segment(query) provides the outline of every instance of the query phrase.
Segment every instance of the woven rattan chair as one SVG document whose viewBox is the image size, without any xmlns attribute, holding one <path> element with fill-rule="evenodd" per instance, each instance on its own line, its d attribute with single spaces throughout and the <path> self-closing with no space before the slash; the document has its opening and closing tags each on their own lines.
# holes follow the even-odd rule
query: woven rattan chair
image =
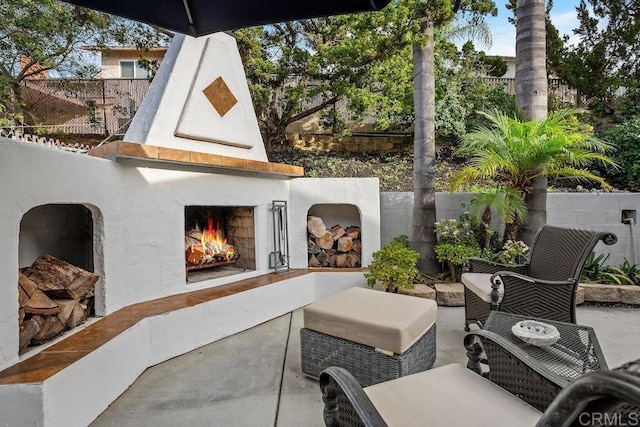
<svg viewBox="0 0 640 427">
<path fill-rule="evenodd" d="M 486 379 L 458 365 L 448 365 L 364 388 L 344 368 L 330 367 L 321 373 L 320 386 L 323 395 L 325 424 L 332 427 L 353 426 L 379 427 L 386 426 L 494 426 L 498 425 L 552 427 L 573 425 L 590 426 L 631 426 L 640 424 L 640 364 L 637 360 L 612 371 L 593 372 L 583 375 L 561 391 L 544 412 L 539 411 Z M 443 377 L 448 377 L 451 381 L 443 381 Z"/>
<path fill-rule="evenodd" d="M 578 378 L 589 372 L 594 372 L 608 370 L 608 366 L 599 346 L 592 343 L 584 328 L 576 326 L 573 334 L 569 328 L 562 329 L 560 340 L 551 349 L 529 346 L 526 351 L 506 338 L 490 331 L 482 330 L 471 332 L 465 336 L 464 342 L 469 361 L 467 367 L 486 378 L 537 409 L 544 411 L 562 390 Z"/>
<path fill-rule="evenodd" d="M 575 297 L 579 279 L 586 259 L 600 239 L 609 246 L 618 240 L 613 233 L 565 228 L 547 225 L 539 229 L 532 245 L 528 263 L 514 265 L 508 265 L 477 258 L 470 258 L 470 271 L 462 275 L 465 301 L 465 330 L 469 332 L 469 324 L 474 323 L 481 327 L 488 317 L 491 310 L 495 310 L 553 320 L 575 323 Z"/>
</svg>

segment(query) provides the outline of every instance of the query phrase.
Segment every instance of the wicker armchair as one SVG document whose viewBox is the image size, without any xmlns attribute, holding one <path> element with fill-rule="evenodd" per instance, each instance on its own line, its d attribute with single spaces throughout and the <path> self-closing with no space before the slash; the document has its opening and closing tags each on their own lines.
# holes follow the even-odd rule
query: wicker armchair
<svg viewBox="0 0 640 427">
<path fill-rule="evenodd" d="M 575 295 L 582 270 L 586 259 L 600 239 L 609 246 L 618 240 L 613 233 L 565 228 L 547 225 L 539 229 L 532 245 L 528 263 L 514 265 L 507 265 L 476 258 L 470 259 L 470 271 L 462 275 L 465 301 L 465 331 L 469 331 L 469 324 L 474 323 L 481 327 L 488 317 L 491 310 L 495 310 L 553 320 L 575 323 Z"/>
<path fill-rule="evenodd" d="M 483 330 L 471 332 L 465 336 L 464 342 L 468 357 L 467 367 L 539 410 L 544 411 L 562 390 L 578 378 L 587 373 L 608 370 L 608 366 L 599 346 L 589 342 L 584 329 L 563 329 L 556 348 L 549 350 L 530 346 L 528 353 L 504 337 L 490 331 Z M 576 349 L 581 346 L 585 347 L 581 352 Z"/>
<path fill-rule="evenodd" d="M 582 376 L 563 389 L 544 412 L 538 411 L 481 376 L 457 365 L 449 365 L 382 383 L 363 389 L 348 371 L 334 366 L 323 371 L 320 377 L 320 386 L 325 404 L 324 415 L 325 424 L 330 427 L 349 426 L 381 427 L 386 426 L 456 426 L 460 425 L 491 426 L 497 425 L 550 427 L 574 425 L 613 425 L 626 426 L 637 425 L 640 420 L 640 362 L 636 360 L 613 371 L 592 372 Z M 457 384 L 459 393 L 450 393 L 448 382 L 436 377 L 443 372 L 463 383 Z M 425 388 L 407 388 L 406 384 L 412 380 Z M 470 376 L 461 371 L 469 371 Z"/>
</svg>

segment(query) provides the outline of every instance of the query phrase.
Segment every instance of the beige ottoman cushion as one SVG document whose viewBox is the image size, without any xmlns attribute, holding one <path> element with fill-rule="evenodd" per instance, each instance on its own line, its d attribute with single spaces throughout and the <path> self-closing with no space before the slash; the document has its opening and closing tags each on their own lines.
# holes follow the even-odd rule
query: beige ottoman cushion
<svg viewBox="0 0 640 427">
<path fill-rule="evenodd" d="M 486 303 L 491 303 L 491 292 L 492 290 L 490 278 L 493 274 L 483 273 L 464 273 L 461 277 L 462 284 L 473 292 Z M 500 303 L 502 301 L 504 290 L 502 285 L 498 289 Z"/>
<path fill-rule="evenodd" d="M 382 417 L 389 426 L 416 427 L 430 426 L 434 427 L 465 426 L 485 426 L 489 427 L 500 426 L 535 426 L 541 415 L 539 411 L 483 377 L 458 364 L 450 364 L 423 372 L 380 383 L 363 389 Z"/>
<path fill-rule="evenodd" d="M 437 313 L 437 303 L 432 300 L 362 288 L 352 288 L 305 307 L 303 311 L 304 327 L 312 330 L 397 354 L 402 354 L 430 329 L 436 321 Z"/>
</svg>

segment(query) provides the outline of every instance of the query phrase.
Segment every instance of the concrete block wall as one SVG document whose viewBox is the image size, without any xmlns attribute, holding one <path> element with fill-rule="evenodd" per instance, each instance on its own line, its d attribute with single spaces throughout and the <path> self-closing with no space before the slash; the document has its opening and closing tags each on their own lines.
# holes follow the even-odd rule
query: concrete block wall
<svg viewBox="0 0 640 427">
<path fill-rule="evenodd" d="M 547 223 L 555 225 L 609 231 L 615 233 L 619 241 L 610 247 L 600 243 L 595 248 L 596 253 L 610 253 L 608 264 L 621 264 L 626 259 L 633 263 L 640 263 L 640 256 L 636 253 L 634 262 L 634 246 L 636 252 L 640 251 L 640 228 L 637 224 L 633 226 L 622 223 L 622 210 L 634 212 L 640 211 L 640 194 L 634 193 L 549 193 L 547 200 Z M 413 193 L 382 192 L 380 196 L 381 238 L 382 245 L 390 242 L 393 238 L 403 234 L 411 236 Z M 436 216 L 438 220 L 446 218 L 458 218 L 468 207 L 473 194 L 469 193 L 436 193 Z M 494 229 L 502 231 L 503 227 L 494 216 L 492 225 Z"/>
</svg>

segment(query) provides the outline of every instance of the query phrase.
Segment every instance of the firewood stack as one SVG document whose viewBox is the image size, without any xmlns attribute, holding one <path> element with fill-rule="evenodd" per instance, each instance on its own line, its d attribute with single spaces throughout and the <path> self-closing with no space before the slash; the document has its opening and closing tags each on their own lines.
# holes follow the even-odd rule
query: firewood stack
<svg viewBox="0 0 640 427">
<path fill-rule="evenodd" d="M 339 225 L 335 225 L 328 229 L 321 218 L 314 216 L 308 216 L 307 220 L 308 252 L 308 267 L 315 267 L 350 268 L 361 266 L 361 260 L 360 256 L 362 248 L 360 236 L 360 228 L 357 226 L 350 226 L 346 229 Z"/>
<path fill-rule="evenodd" d="M 29 267 L 19 274 L 18 288 L 19 300 L 19 353 L 23 353 L 29 345 L 40 345 L 85 322 L 92 312 L 94 303 L 94 285 L 99 276 L 49 255 L 45 255 L 40 257 Z"/>
</svg>

